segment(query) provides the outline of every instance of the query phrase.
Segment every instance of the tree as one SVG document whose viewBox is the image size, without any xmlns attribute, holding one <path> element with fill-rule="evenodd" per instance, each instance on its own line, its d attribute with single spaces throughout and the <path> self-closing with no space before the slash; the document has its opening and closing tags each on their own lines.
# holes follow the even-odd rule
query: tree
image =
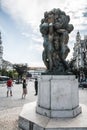
<svg viewBox="0 0 87 130">
<path fill-rule="evenodd" d="M 14 64 L 13 67 L 17 72 L 18 74 L 18 84 L 20 79 L 22 80 L 23 75 L 26 74 L 27 70 L 28 69 L 27 64 Z"/>
<path fill-rule="evenodd" d="M 6 69 L 1 69 L 0 72 L 1 75 L 4 76 L 8 76 L 8 73 Z"/>
</svg>

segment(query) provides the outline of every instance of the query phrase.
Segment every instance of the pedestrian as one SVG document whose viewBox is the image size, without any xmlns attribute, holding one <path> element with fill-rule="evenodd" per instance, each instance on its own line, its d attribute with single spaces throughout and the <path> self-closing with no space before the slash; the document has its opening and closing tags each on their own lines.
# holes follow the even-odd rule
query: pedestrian
<svg viewBox="0 0 87 130">
<path fill-rule="evenodd" d="M 36 77 L 35 80 L 35 97 L 38 93 L 38 81 Z"/>
<path fill-rule="evenodd" d="M 10 96 L 12 96 L 12 89 L 13 83 L 11 77 L 9 80 L 8 79 L 6 84 L 7 86 L 7 98 L 9 96 L 9 92 L 10 92 Z"/>
<path fill-rule="evenodd" d="M 24 98 L 25 99 L 27 92 L 27 88 L 26 79 L 23 79 L 22 88 L 23 88 L 22 99 Z"/>
</svg>

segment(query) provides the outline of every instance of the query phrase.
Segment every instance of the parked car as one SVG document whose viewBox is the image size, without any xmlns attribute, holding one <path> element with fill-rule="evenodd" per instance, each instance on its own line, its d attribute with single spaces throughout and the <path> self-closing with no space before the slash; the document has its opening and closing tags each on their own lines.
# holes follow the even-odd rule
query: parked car
<svg viewBox="0 0 87 130">
<path fill-rule="evenodd" d="M 83 81 L 79 83 L 79 87 L 83 88 L 81 89 L 87 88 L 87 81 Z"/>
<path fill-rule="evenodd" d="M 10 77 L 6 76 L 0 76 L 0 84 L 3 84 L 7 82 L 8 79 L 9 81 Z"/>
<path fill-rule="evenodd" d="M 19 81 L 17 80 L 16 79 L 15 84 L 22 84 L 22 80 L 19 79 Z"/>
</svg>

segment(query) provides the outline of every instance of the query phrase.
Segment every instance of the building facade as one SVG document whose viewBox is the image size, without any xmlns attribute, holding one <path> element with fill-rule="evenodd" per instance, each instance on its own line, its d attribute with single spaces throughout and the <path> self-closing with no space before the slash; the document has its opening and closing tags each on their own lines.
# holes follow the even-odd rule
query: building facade
<svg viewBox="0 0 87 130">
<path fill-rule="evenodd" d="M 73 61 L 74 65 L 73 63 L 75 69 L 78 69 L 83 68 L 87 66 L 87 36 L 84 36 L 84 39 L 82 40 L 79 32 L 77 32 L 76 39 L 76 43 L 75 41 L 74 46 L 73 51 L 74 49 L 73 58 L 74 63 Z"/>
<path fill-rule="evenodd" d="M 0 34 L 0 69 L 2 69 L 3 57 L 3 49 L 1 37 L 1 31 Z"/>
<path fill-rule="evenodd" d="M 8 70 L 13 70 L 13 64 L 8 61 L 4 60 L 3 57 L 3 48 L 2 44 L 1 31 L 0 34 L 0 69 L 4 69 L 10 71 Z"/>
</svg>

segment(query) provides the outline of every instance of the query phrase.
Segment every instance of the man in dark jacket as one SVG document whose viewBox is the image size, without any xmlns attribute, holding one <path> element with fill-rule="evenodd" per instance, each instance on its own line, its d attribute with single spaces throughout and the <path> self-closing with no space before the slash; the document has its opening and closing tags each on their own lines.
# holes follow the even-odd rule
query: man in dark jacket
<svg viewBox="0 0 87 130">
<path fill-rule="evenodd" d="M 38 93 L 38 82 L 36 77 L 35 79 L 35 95 L 39 94 Z"/>
</svg>

